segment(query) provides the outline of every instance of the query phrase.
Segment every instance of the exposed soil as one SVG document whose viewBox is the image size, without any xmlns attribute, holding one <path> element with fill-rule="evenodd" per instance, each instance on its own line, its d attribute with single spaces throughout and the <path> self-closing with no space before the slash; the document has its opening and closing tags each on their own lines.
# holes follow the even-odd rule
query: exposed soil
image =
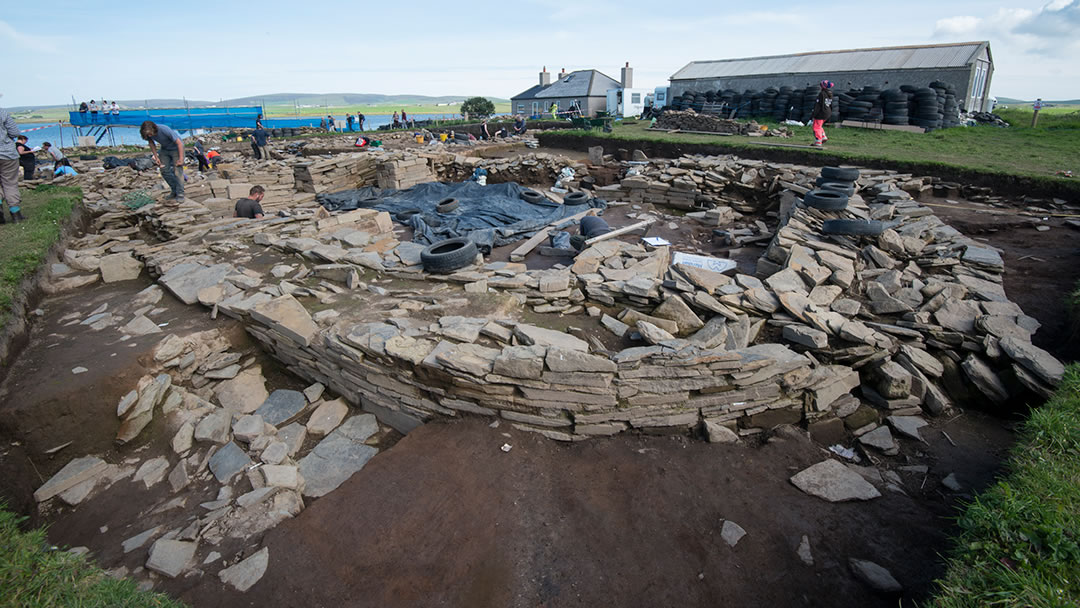
<svg viewBox="0 0 1080 608">
<path fill-rule="evenodd" d="M 1019 305 L 1025 313 L 1038 319 L 1042 326 L 1033 337 L 1033 343 L 1064 360 L 1080 360 L 1080 346 L 1074 338 L 1068 310 L 1067 297 L 1080 281 L 1080 242 L 1077 230 L 1065 225 L 1063 219 L 1046 216 L 1046 221 L 1014 214 L 1006 210 L 977 205 L 963 200 L 950 203 L 943 199 L 924 199 L 941 219 L 966 235 L 1001 249 L 1006 266 L 1004 284 L 1008 297 Z M 1048 231 L 1037 231 L 1036 225 L 1050 226 Z"/>
<path fill-rule="evenodd" d="M 910 497 L 891 492 L 869 503 L 831 504 L 803 494 L 787 481 L 793 473 L 826 457 L 822 449 L 804 440 L 788 439 L 758 447 L 710 445 L 687 437 L 622 436 L 567 446 L 479 419 L 425 425 L 409 435 L 330 495 L 313 502 L 303 514 L 267 534 L 271 565 L 262 581 L 246 594 L 233 593 L 211 577 L 168 582 L 161 587 L 196 606 L 696 606 L 897 606 L 896 599 L 875 595 L 848 573 L 848 557 L 866 558 L 887 566 L 906 587 L 905 600 L 925 598 L 943 571 L 939 554 L 947 549 L 951 503 L 936 481 L 951 471 L 974 488 L 988 484 L 1011 436 L 996 420 L 969 415 L 940 424 L 961 447 L 952 448 L 938 430 L 926 432 L 931 471 L 924 485 L 922 474 L 901 474 Z M 720 539 L 723 520 L 738 522 L 748 533 L 733 549 Z M 810 538 L 815 564 L 806 567 L 795 554 L 803 534 Z"/>
</svg>

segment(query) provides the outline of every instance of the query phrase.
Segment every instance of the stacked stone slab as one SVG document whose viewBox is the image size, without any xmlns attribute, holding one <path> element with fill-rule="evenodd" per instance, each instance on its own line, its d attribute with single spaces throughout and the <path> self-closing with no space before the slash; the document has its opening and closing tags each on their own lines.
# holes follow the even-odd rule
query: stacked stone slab
<svg viewBox="0 0 1080 608">
<path fill-rule="evenodd" d="M 353 153 L 355 154 L 338 155 L 329 159 L 313 161 L 303 160 L 292 166 L 296 192 L 319 193 L 336 192 L 360 187 L 374 183 L 381 156 L 369 153 Z"/>
<path fill-rule="evenodd" d="M 400 155 L 402 158 L 388 158 L 377 166 L 376 179 L 379 187 L 385 189 L 406 189 L 418 184 L 436 180 L 428 160 L 410 155 Z"/>
</svg>

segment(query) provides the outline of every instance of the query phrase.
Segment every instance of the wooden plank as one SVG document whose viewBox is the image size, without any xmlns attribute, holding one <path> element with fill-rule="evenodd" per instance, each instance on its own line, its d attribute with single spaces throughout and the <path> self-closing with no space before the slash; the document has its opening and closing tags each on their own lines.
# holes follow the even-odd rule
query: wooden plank
<svg viewBox="0 0 1080 608">
<path fill-rule="evenodd" d="M 510 262 L 521 262 L 534 249 L 547 238 L 553 228 L 562 224 L 579 220 L 588 215 L 596 215 L 596 209 L 590 209 L 574 215 L 554 221 L 530 238 L 524 243 L 513 250 L 510 255 Z"/>
<path fill-rule="evenodd" d="M 871 129 L 883 130 L 902 131 L 916 133 L 926 133 L 926 128 L 910 125 L 894 125 L 872 122 L 849 120 L 845 120 L 840 123 L 840 127 L 847 127 Z"/>
<path fill-rule="evenodd" d="M 632 231 L 640 229 L 650 225 L 656 221 L 654 217 L 646 220 L 639 222 L 590 239 L 585 242 L 585 246 L 586 248 L 597 242 L 610 239 Z"/>
</svg>

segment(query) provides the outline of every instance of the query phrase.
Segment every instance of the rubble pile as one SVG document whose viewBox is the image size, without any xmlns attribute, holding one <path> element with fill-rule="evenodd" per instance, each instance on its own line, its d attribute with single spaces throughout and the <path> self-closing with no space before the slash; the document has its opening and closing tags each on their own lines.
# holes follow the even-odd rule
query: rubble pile
<svg viewBox="0 0 1080 608">
<path fill-rule="evenodd" d="M 596 188 L 597 195 L 607 199 L 638 203 L 645 202 L 685 210 L 700 209 L 712 207 L 729 207 L 744 214 L 763 211 L 755 202 L 776 194 L 782 189 L 782 182 L 791 182 L 797 179 L 809 179 L 810 169 L 727 156 L 715 157 L 685 156 L 673 161 L 649 161 L 648 165 L 623 178 L 620 183 Z"/>
<path fill-rule="evenodd" d="M 168 490 L 163 498 L 134 491 L 127 500 L 146 500 L 144 512 L 159 522 L 122 542 L 123 553 L 140 550 L 146 553 L 146 569 L 170 579 L 209 568 L 217 569 L 222 580 L 243 591 L 261 577 L 269 557 L 263 548 L 260 568 L 237 581 L 237 569 L 248 560 L 249 548 L 217 565 L 222 547 L 249 541 L 304 510 L 304 497 L 320 497 L 334 490 L 380 450 L 371 444 L 385 431 L 372 414 L 352 414 L 342 398 L 333 398 L 322 384 L 314 384 L 301 391 L 281 389 L 269 392 L 255 355 L 231 350 L 229 340 L 215 329 L 183 335 L 168 334 L 153 349 L 151 365 L 161 373 L 145 375 L 117 404 L 117 416 L 123 420 L 115 441 L 120 445 L 134 441 L 155 418 L 162 420 L 169 440 L 166 454 L 150 458 L 131 455 L 119 464 L 108 464 L 94 456 L 75 459 L 44 484 L 34 495 L 40 503 L 55 498 L 72 507 L 126 478 L 149 491 L 164 482 Z M 163 296 L 161 288 L 153 285 L 136 297 L 150 307 Z M 189 502 L 198 504 L 197 513 L 184 512 Z M 128 574 L 122 566 L 114 575 Z"/>
<path fill-rule="evenodd" d="M 654 125 L 659 128 L 673 130 L 696 131 L 737 135 L 747 135 L 751 129 L 757 130 L 757 125 L 738 120 L 721 118 L 715 115 L 698 113 L 691 109 L 665 111 Z"/>
</svg>

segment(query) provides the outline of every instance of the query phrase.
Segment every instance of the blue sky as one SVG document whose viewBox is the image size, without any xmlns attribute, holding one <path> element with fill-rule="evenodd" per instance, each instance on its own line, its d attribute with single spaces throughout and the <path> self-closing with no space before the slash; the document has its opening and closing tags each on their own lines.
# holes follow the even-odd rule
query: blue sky
<svg viewBox="0 0 1080 608">
<path fill-rule="evenodd" d="M 691 3 L 640 2 L 635 0 L 576 2 L 507 1 L 378 3 L 338 2 L 261 2 L 251 5 L 223 0 L 217 3 L 95 2 L 8 2 L 0 15 L 0 48 L 4 48 L 0 106 L 61 104 L 76 99 L 190 98 L 210 100 L 279 92 L 512 96 L 534 84 L 541 65 L 552 71 L 596 68 L 617 79 L 620 66 L 629 61 L 635 69 L 635 86 L 651 87 L 665 84 L 669 76 L 690 61 L 834 49 L 990 39 L 996 67 L 992 85 L 993 95 L 1027 98 L 1080 98 L 1077 61 L 1080 56 L 1080 0 L 928 1 L 878 2 L 819 0 L 815 2 Z"/>
</svg>

